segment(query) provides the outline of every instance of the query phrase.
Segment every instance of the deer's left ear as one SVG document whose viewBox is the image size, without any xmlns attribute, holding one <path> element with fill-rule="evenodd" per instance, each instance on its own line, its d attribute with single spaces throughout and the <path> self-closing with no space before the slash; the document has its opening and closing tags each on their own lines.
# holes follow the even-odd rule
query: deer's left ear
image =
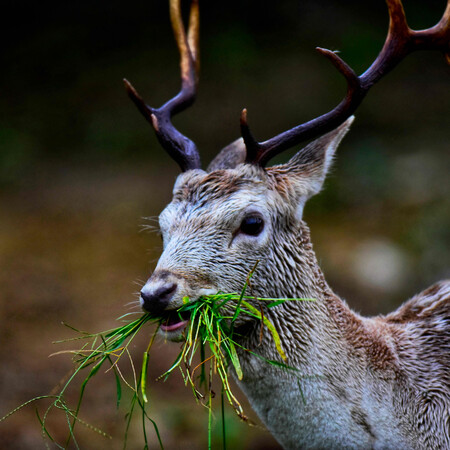
<svg viewBox="0 0 450 450">
<path fill-rule="evenodd" d="M 320 137 L 299 151 L 288 163 L 267 168 L 267 172 L 275 178 L 277 184 L 281 190 L 295 194 L 296 200 L 298 203 L 298 217 L 301 218 L 304 204 L 308 198 L 318 193 L 322 187 L 327 173 L 332 163 L 335 152 L 339 144 L 349 129 L 355 117 L 351 115 L 344 123 L 334 130 Z"/>
<path fill-rule="evenodd" d="M 246 154 L 246 148 L 243 139 L 239 138 L 221 150 L 217 156 L 212 160 L 207 169 L 207 172 L 211 172 L 216 170 L 227 169 L 232 169 L 241 164 L 245 162 Z"/>
</svg>

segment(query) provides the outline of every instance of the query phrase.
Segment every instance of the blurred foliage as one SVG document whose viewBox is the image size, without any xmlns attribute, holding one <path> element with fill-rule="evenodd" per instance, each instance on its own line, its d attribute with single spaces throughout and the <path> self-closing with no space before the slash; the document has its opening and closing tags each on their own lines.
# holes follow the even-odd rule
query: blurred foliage
<svg viewBox="0 0 450 450">
<path fill-rule="evenodd" d="M 150 131 L 124 94 L 120 80 L 125 76 L 131 79 L 152 105 L 158 105 L 175 93 L 179 83 L 176 52 L 168 21 L 165 1 L 123 3 L 116 1 L 40 3 L 8 2 L 3 15 L 2 97 L 0 101 L 1 135 L 2 156 L 0 160 L 0 173 L 9 172 L 4 181 L 18 180 L 36 163 L 41 164 L 47 160 L 96 162 L 122 160 L 148 160 L 157 164 L 163 158 Z M 316 45 L 341 50 L 343 57 L 359 71 L 364 70 L 381 47 L 386 30 L 387 16 L 383 1 L 355 2 L 302 2 L 296 1 L 270 2 L 236 1 L 206 2 L 202 7 L 202 77 L 197 105 L 177 120 L 181 129 L 198 140 L 205 156 L 210 158 L 219 148 L 238 135 L 238 120 L 240 108 L 247 106 L 256 135 L 266 137 L 329 109 L 343 94 L 344 84 L 333 68 L 312 50 Z M 372 93 L 361 110 L 361 125 L 368 140 L 371 136 L 388 135 L 400 124 L 405 130 L 423 120 L 428 128 L 424 133 L 443 127 L 448 107 L 448 89 L 443 89 L 448 71 L 439 57 L 425 54 L 411 57 Z M 444 8 L 445 1 L 424 2 L 416 0 L 406 3 L 409 21 L 417 27 L 432 25 Z M 421 106 L 409 105 L 416 92 L 431 97 L 425 115 Z M 7 170 L 11 164 L 12 154 L 17 177 Z M 444 96 L 441 102 L 435 102 L 436 96 Z M 386 104 L 393 114 L 386 113 Z"/>
</svg>

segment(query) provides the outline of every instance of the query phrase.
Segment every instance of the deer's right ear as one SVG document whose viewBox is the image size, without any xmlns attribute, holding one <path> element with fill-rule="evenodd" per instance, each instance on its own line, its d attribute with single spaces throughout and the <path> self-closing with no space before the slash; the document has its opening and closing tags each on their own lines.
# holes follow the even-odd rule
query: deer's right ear
<svg viewBox="0 0 450 450">
<path fill-rule="evenodd" d="M 299 151 L 288 163 L 271 167 L 266 170 L 274 177 L 281 190 L 293 192 L 298 203 L 298 217 L 301 218 L 304 204 L 310 197 L 318 193 L 322 187 L 327 173 L 332 163 L 335 152 L 339 144 L 349 129 L 355 117 L 351 116 L 339 127 L 315 140 Z"/>
</svg>

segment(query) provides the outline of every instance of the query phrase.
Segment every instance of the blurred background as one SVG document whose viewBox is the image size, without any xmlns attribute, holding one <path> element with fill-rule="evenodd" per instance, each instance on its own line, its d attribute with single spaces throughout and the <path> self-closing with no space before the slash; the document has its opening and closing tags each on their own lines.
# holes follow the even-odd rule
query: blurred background
<svg viewBox="0 0 450 450">
<path fill-rule="evenodd" d="M 127 77 L 151 105 L 158 106 L 176 93 L 179 87 L 178 56 L 169 25 L 167 2 L 163 0 L 68 2 L 5 2 L 1 15 L 0 183 L 0 416 L 34 396 L 50 393 L 72 367 L 69 355 L 47 356 L 64 348 L 51 342 L 76 334 L 60 324 L 63 320 L 82 330 L 99 331 L 118 326 L 114 319 L 135 307 L 141 284 L 148 278 L 161 251 L 157 235 L 141 231 L 147 217 L 156 216 L 171 197 L 172 185 L 178 173 L 177 165 L 161 150 L 151 129 L 125 95 L 121 79 Z M 409 297 L 449 274 L 450 217 L 449 183 L 450 70 L 439 52 L 420 53 L 409 56 L 397 69 L 374 87 L 359 110 L 351 132 L 344 140 L 323 192 L 306 205 L 305 219 L 309 223 L 316 252 L 331 286 L 356 310 L 365 314 L 388 313 Z M 329 62 L 313 50 L 317 46 L 341 51 L 341 56 L 360 74 L 381 50 L 387 28 L 387 12 L 383 1 L 284 0 L 277 2 L 249 0 L 201 3 L 201 48 L 202 70 L 198 99 L 191 109 L 175 119 L 176 126 L 199 145 L 204 164 L 239 134 L 239 114 L 243 107 L 248 108 L 251 127 L 260 141 L 331 109 L 345 94 L 345 83 Z M 150 416 L 157 422 L 166 448 L 206 449 L 207 417 L 205 409 L 195 404 L 191 392 L 177 375 L 165 383 L 152 381 L 170 366 L 180 347 L 158 342 L 150 359 Z M 126 395 L 117 411 L 112 373 L 98 376 L 87 389 L 80 417 L 113 436 L 112 442 L 81 425 L 77 429 L 81 449 L 121 449 L 128 401 Z M 0 448 L 11 449 L 45 449 L 35 409 L 44 414 L 48 401 L 28 406 L 0 424 Z M 228 412 L 228 447 L 257 450 L 279 448 L 264 428 L 244 425 Z M 404 0 L 409 23 L 415 29 L 433 26 L 445 10 L 445 0 Z M 140 420 L 137 416 L 130 431 L 129 448 L 143 448 Z M 50 414 L 51 430 L 64 441 L 66 425 L 62 413 Z M 151 329 L 131 347 L 138 362 L 150 336 Z M 148 426 L 151 448 L 158 448 L 153 430 Z M 130 368 L 124 363 L 123 372 L 131 377 Z M 247 415 L 256 420 L 255 414 L 246 406 Z M 76 388 L 68 399 L 76 401 Z M 278 158 L 284 162 L 293 151 Z"/>
</svg>

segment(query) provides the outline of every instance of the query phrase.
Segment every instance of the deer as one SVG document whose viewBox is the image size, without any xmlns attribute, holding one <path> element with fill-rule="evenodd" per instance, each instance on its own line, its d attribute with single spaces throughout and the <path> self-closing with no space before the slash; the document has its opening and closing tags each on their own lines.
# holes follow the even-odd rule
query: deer
<svg viewBox="0 0 450 450">
<path fill-rule="evenodd" d="M 155 269 L 141 290 L 139 301 L 142 309 L 163 318 L 159 331 L 167 340 L 180 341 L 190 315 L 176 313 L 186 297 L 192 301 L 203 295 L 225 292 L 239 292 L 256 261 L 258 266 L 252 281 L 253 304 L 262 310 L 278 331 L 290 370 L 268 365 L 264 359 L 279 360 L 271 333 L 260 333 L 260 321 L 251 317 L 240 318 L 238 328 L 241 345 L 252 352 L 240 351 L 243 379 L 237 382 L 258 416 L 282 447 L 288 449 L 450 449 L 450 280 L 438 282 L 412 298 L 390 314 L 367 318 L 355 313 L 328 285 L 314 252 L 308 226 L 302 219 L 305 202 L 320 191 L 338 146 L 354 120 L 354 113 L 372 86 L 412 52 L 423 50 L 441 50 L 450 64 L 450 1 L 441 20 L 432 28 L 416 31 L 409 28 L 401 0 L 386 0 L 390 22 L 385 44 L 370 67 L 360 76 L 335 52 L 320 48 L 316 49 L 331 62 L 347 82 L 347 92 L 343 100 L 329 112 L 262 142 L 257 141 L 250 130 L 245 108 L 240 117 L 241 137 L 220 151 L 205 170 L 201 169 L 200 154 L 194 142 L 179 132 L 172 123 L 172 116 L 187 109 L 194 101 L 197 91 L 199 68 L 199 6 L 197 0 L 191 1 L 188 27 L 184 26 L 179 0 L 170 0 L 171 21 L 180 56 L 181 86 L 179 93 L 159 108 L 150 107 L 128 81 L 124 80 L 128 95 L 153 128 L 160 143 L 182 169 L 174 185 L 172 202 L 159 215 L 163 250 Z M 305 141 L 311 141 L 286 163 L 268 167 L 272 157 Z M 285 302 L 269 309 L 257 298 L 312 298 L 311 302 Z"/>
</svg>

